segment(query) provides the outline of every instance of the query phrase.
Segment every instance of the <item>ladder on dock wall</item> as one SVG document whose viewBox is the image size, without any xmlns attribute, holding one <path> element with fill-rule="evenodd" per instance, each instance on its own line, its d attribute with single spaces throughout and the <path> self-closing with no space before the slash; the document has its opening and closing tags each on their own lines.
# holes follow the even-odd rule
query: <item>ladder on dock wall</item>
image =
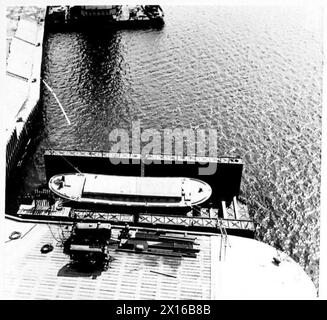
<svg viewBox="0 0 327 320">
<path fill-rule="evenodd" d="M 217 217 L 217 226 L 219 227 L 221 236 L 220 246 L 219 257 L 219 261 L 225 260 L 226 256 L 227 246 L 231 247 L 228 239 L 228 235 L 226 229 L 223 224 L 221 218 Z"/>
</svg>

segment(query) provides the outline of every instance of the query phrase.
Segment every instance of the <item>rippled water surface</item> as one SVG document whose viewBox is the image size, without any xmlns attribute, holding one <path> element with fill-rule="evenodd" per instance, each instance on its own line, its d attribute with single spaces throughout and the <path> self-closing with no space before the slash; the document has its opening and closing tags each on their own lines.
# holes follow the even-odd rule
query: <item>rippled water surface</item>
<svg viewBox="0 0 327 320">
<path fill-rule="evenodd" d="M 45 129 L 40 134 L 40 142 L 35 153 L 27 163 L 26 178 L 22 188 L 26 191 L 35 187 L 45 180 L 42 151 L 49 146 L 55 148 L 109 150 L 108 133 L 115 128 L 130 128 L 133 120 L 141 120 L 141 128 L 155 128 L 161 132 L 164 128 L 215 128 L 218 132 L 218 155 L 240 155 L 245 162 L 241 193 L 248 201 L 253 215 L 258 224 L 256 238 L 283 249 L 302 265 L 317 283 L 319 259 L 320 170 L 322 91 L 322 46 L 321 17 L 317 12 L 303 10 L 299 8 L 165 7 L 165 26 L 161 29 L 128 30 L 94 32 L 50 33 L 46 36 L 44 59 L 44 78 L 51 86 L 64 106 L 73 125 L 68 126 L 53 96 L 43 88 Z"/>
</svg>

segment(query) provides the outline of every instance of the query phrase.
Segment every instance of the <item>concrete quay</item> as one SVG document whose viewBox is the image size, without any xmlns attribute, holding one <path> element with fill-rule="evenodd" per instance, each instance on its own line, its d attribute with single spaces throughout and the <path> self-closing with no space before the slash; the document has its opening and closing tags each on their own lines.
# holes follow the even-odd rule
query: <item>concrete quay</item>
<svg viewBox="0 0 327 320">
<path fill-rule="evenodd" d="M 29 140 L 32 129 L 32 124 L 38 108 L 40 99 L 40 88 L 42 57 L 43 49 L 44 25 L 46 7 L 37 7 L 30 6 L 26 7 L 7 7 L 7 43 L 6 66 L 5 91 L 6 93 L 4 102 L 5 128 L 7 172 L 5 177 L 8 177 L 18 161 L 21 154 Z"/>
<path fill-rule="evenodd" d="M 4 284 L 2 288 L 2 299 L 29 300 L 45 299 L 56 300 L 68 300 L 72 299 L 83 300 L 139 299 L 144 300 L 159 299 L 182 300 L 255 299 L 316 299 L 315 287 L 303 269 L 293 260 L 285 254 L 266 244 L 252 239 L 230 236 L 225 241 L 222 235 L 192 232 L 187 234 L 195 238 L 200 250 L 196 258 L 155 256 L 142 253 L 130 253 L 111 250 L 110 255 L 112 259 L 109 270 L 84 273 L 74 269 L 68 256 L 64 254 L 60 240 L 68 231 L 64 225 L 60 225 L 18 222 L 6 219 L 4 225 L 4 253 L 6 258 L 4 262 Z M 52 243 L 54 250 L 47 254 L 41 254 L 40 249 L 45 243 Z M 10 241 L 9 236 L 14 230 L 24 235 L 19 239 Z M 113 228 L 113 239 L 118 236 L 119 229 Z"/>
</svg>

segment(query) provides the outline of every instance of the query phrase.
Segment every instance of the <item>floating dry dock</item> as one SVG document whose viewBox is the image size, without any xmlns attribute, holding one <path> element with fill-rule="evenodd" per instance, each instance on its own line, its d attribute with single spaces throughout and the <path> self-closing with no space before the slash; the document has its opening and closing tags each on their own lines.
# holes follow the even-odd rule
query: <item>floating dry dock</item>
<svg viewBox="0 0 327 320">
<path fill-rule="evenodd" d="M 126 153 L 117 153 L 97 151 L 79 150 L 57 150 L 50 149 L 44 151 L 44 158 L 47 181 L 53 176 L 57 174 L 71 172 L 75 168 L 86 173 L 92 173 L 127 176 L 162 177 L 168 176 L 173 177 L 189 177 L 198 178 L 208 183 L 212 189 L 212 201 L 224 201 L 228 202 L 232 201 L 233 197 L 239 195 L 242 177 L 243 165 L 242 159 L 238 157 L 201 157 L 158 155 L 148 155 L 143 158 L 140 154 Z M 210 164 L 212 168 L 208 171 L 200 171 L 207 168 Z"/>
<path fill-rule="evenodd" d="M 44 156 L 47 180 L 57 174 L 62 174 L 72 170 L 72 165 L 84 172 L 102 174 L 114 174 L 136 176 L 164 176 L 177 177 L 181 176 L 198 178 L 198 169 L 211 163 L 217 165 L 214 174 L 199 177 L 210 185 L 212 190 L 212 195 L 208 201 L 200 206 L 182 209 L 162 208 L 139 208 L 101 207 L 94 205 L 82 206 L 72 202 L 66 202 L 59 208 L 45 196 L 39 196 L 32 201 L 21 205 L 17 213 L 18 218 L 26 220 L 53 221 L 88 221 L 109 222 L 113 224 L 121 224 L 126 222 L 132 225 L 162 228 L 182 228 L 188 230 L 205 230 L 213 232 L 220 232 L 224 229 L 230 234 L 253 237 L 255 228 L 253 220 L 249 216 L 247 205 L 238 199 L 242 173 L 243 164 L 241 159 L 224 157 L 212 158 L 165 156 L 148 156 L 145 164 L 141 160 L 141 156 L 137 154 L 123 154 L 87 151 L 46 150 Z"/>
</svg>

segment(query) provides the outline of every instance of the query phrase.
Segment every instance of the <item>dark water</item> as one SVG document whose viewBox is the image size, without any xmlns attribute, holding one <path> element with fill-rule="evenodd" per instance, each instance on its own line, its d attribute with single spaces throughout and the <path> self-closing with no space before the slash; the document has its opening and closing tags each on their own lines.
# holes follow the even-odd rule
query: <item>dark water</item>
<svg viewBox="0 0 327 320">
<path fill-rule="evenodd" d="M 165 25 L 163 29 L 123 30 L 115 32 L 61 33 L 49 33 L 45 40 L 44 78 L 54 90 L 65 108 L 73 125 L 68 126 L 65 119 L 52 95 L 44 88 L 44 128 L 39 135 L 39 144 L 33 156 L 27 161 L 23 191 L 31 190 L 45 180 L 42 151 L 50 145 L 54 148 L 108 150 L 110 146 L 108 135 L 113 128 L 130 128 L 133 120 L 141 120 L 141 128 L 155 128 L 161 132 L 164 128 L 215 128 L 218 132 L 218 155 L 239 155 L 245 160 L 245 166 L 241 193 L 248 201 L 253 215 L 258 224 L 256 238 L 270 244 L 281 248 L 301 264 L 317 283 L 319 260 L 320 170 L 322 91 L 322 47 L 321 16 L 315 12 L 307 12 L 299 8 L 165 7 Z"/>
</svg>

